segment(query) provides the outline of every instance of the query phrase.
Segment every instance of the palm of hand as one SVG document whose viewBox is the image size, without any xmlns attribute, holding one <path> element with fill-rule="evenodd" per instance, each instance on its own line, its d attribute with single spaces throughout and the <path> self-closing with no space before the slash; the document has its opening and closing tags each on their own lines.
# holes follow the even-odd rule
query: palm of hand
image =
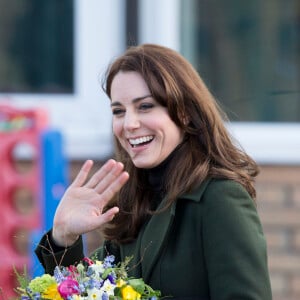
<svg viewBox="0 0 300 300">
<path fill-rule="evenodd" d="M 79 235 L 83 234 L 98 228 L 111 220 L 118 211 L 117 207 L 112 208 L 103 213 L 104 208 L 125 183 L 128 179 L 128 173 L 123 171 L 123 164 L 110 160 L 85 183 L 87 177 L 92 167 L 92 161 L 87 161 L 83 166 L 74 181 L 66 191 L 58 207 L 54 218 L 53 235 L 54 240 L 60 245 L 68 246 L 76 241 Z"/>
</svg>

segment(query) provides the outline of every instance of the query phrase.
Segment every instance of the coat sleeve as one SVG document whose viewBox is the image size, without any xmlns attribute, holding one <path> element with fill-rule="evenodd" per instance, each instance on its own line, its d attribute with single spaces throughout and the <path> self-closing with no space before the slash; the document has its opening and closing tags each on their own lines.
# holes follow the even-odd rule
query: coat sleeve
<svg viewBox="0 0 300 300">
<path fill-rule="evenodd" d="M 35 252 L 40 262 L 46 271 L 44 272 L 52 275 L 56 266 L 59 265 L 63 266 L 67 266 L 75 264 L 82 260 L 84 256 L 83 251 L 83 243 L 81 237 L 77 240 L 75 244 L 69 247 L 65 248 L 57 246 L 52 239 L 51 230 L 42 237 L 38 246 L 36 247 Z"/>
<path fill-rule="evenodd" d="M 216 300 L 227 300 L 231 299 L 248 300 L 272 300 L 269 275 L 268 271 L 266 243 L 261 225 L 254 202 L 244 188 L 237 183 L 227 180 L 218 180 L 211 183 L 208 187 L 204 195 L 203 202 L 203 238 L 205 259 L 207 266 L 211 299 Z"/>
</svg>

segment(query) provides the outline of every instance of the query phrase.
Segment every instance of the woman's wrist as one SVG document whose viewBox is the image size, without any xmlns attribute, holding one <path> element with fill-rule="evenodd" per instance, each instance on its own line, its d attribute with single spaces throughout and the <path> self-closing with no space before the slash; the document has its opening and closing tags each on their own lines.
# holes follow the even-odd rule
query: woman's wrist
<svg viewBox="0 0 300 300">
<path fill-rule="evenodd" d="M 60 230 L 55 229 L 55 227 L 53 227 L 52 232 L 52 239 L 55 244 L 60 247 L 68 247 L 72 245 L 78 240 L 79 236 L 77 235 L 74 236 L 74 235 L 61 234 L 59 231 Z"/>
</svg>

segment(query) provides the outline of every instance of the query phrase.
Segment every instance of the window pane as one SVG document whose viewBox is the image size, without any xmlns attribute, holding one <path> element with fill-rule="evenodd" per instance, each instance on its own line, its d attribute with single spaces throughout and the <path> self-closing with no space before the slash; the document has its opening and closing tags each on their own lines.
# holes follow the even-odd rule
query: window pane
<svg viewBox="0 0 300 300">
<path fill-rule="evenodd" d="M 181 37 L 182 53 L 197 69 L 216 97 L 225 108 L 231 120 L 244 121 L 300 122 L 300 94 L 299 90 L 300 74 L 300 0 L 263 0 L 242 1 L 238 0 L 182 0 Z"/>
<path fill-rule="evenodd" d="M 9 92 L 16 93 L 72 93 L 74 86 L 73 73 L 74 67 L 73 58 L 74 54 L 73 45 L 73 0 L 53 0 L 49 1 L 31 0 L 22 1 L 18 0 L 0 0 L 0 92 L 5 93 Z"/>
</svg>

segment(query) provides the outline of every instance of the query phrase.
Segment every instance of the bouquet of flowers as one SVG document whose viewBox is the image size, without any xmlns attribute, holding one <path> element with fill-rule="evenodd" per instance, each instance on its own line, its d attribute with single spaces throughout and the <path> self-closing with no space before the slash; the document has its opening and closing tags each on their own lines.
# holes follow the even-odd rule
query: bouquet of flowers
<svg viewBox="0 0 300 300">
<path fill-rule="evenodd" d="M 54 275 L 45 274 L 31 280 L 26 277 L 17 273 L 17 276 L 20 286 L 15 290 L 20 294 L 21 300 L 40 300 L 44 299 L 63 300 L 122 300 L 120 299 L 129 300 L 157 300 L 160 296 L 160 291 L 154 290 L 141 279 L 129 278 L 127 274 L 127 267 L 131 258 L 126 258 L 125 261 L 119 264 L 114 264 L 114 256 L 107 256 L 103 261 L 95 260 L 88 258 L 84 258 L 79 264 L 66 267 L 61 267 L 57 266 L 54 271 Z"/>
</svg>

